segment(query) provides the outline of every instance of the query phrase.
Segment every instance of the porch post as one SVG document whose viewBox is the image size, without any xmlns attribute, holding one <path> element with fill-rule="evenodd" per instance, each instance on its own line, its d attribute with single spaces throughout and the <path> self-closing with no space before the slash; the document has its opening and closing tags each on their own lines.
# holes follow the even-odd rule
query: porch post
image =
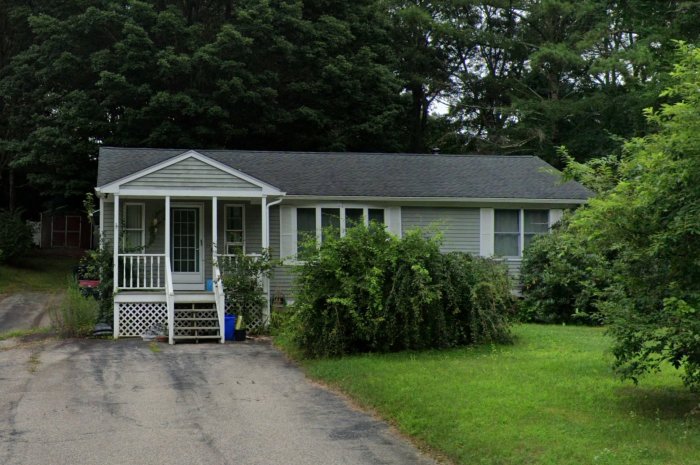
<svg viewBox="0 0 700 465">
<path fill-rule="evenodd" d="M 268 221 L 267 208 L 267 201 L 266 196 L 263 196 L 261 200 L 262 212 L 262 248 L 264 249 L 269 247 Z"/>
<path fill-rule="evenodd" d="M 214 263 L 216 263 L 218 251 L 218 197 L 212 197 L 212 258 Z"/>
<path fill-rule="evenodd" d="M 170 208 L 170 196 L 166 196 L 165 199 L 165 250 L 166 260 L 170 261 L 170 247 L 171 235 L 170 230 L 171 226 L 170 215 L 171 215 Z"/>
<path fill-rule="evenodd" d="M 103 247 L 104 225 L 105 209 L 104 196 L 104 194 L 101 194 L 99 199 L 100 217 L 100 223 L 99 228 L 100 238 L 99 249 L 102 249 Z"/>
<path fill-rule="evenodd" d="M 262 248 L 265 249 L 269 248 L 269 221 L 267 203 L 267 199 L 265 195 L 263 195 L 261 200 L 262 210 Z M 264 309 L 264 313 L 265 325 L 269 325 L 270 319 L 270 293 L 269 278 L 263 278 L 263 291 L 266 295 L 266 305 Z"/>
<path fill-rule="evenodd" d="M 120 224 L 119 194 L 114 194 L 114 230 L 113 245 L 114 249 L 113 256 L 113 290 L 116 294 L 118 290 L 119 276 L 119 222 Z M 116 340 L 119 336 L 119 304 L 115 303 L 114 305 L 113 326 L 113 335 Z"/>
</svg>

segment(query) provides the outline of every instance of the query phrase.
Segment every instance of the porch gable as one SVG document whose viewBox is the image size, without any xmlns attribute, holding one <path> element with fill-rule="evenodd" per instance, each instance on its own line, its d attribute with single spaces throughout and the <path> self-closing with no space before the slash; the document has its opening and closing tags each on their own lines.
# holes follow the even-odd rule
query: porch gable
<svg viewBox="0 0 700 465">
<path fill-rule="evenodd" d="M 152 188 L 159 189 L 177 188 L 192 189 L 234 189 L 238 191 L 262 191 L 261 187 L 239 177 L 213 166 L 193 157 L 189 157 L 170 165 L 162 168 L 121 185 L 121 190 L 138 189 L 148 189 Z"/>
<path fill-rule="evenodd" d="M 96 188 L 98 193 L 150 196 L 170 195 L 177 196 L 214 196 L 227 194 L 240 197 L 263 197 L 269 195 L 285 195 L 278 188 L 236 169 L 232 168 L 195 151 L 189 151 L 107 184 Z"/>
</svg>

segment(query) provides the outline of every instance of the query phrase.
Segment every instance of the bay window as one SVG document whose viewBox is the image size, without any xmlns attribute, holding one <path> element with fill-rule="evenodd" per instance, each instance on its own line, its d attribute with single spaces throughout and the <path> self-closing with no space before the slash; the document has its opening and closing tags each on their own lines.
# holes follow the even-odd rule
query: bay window
<svg viewBox="0 0 700 465">
<path fill-rule="evenodd" d="M 344 237 L 347 230 L 361 223 L 367 226 L 373 222 L 385 224 L 385 210 L 381 208 L 375 208 L 355 206 L 344 207 L 340 206 L 296 207 L 295 219 L 296 223 L 296 253 L 301 259 L 308 252 L 304 250 L 304 243 L 310 239 L 324 242 L 332 235 L 336 237 Z"/>
</svg>

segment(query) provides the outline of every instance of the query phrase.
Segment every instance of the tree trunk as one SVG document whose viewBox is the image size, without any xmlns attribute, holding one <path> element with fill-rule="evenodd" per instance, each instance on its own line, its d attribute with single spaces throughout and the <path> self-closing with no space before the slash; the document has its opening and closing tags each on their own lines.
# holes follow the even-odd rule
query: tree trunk
<svg viewBox="0 0 700 465">
<path fill-rule="evenodd" d="M 10 168 L 9 173 L 9 210 L 14 211 L 16 207 L 15 173 L 13 168 Z"/>
<path fill-rule="evenodd" d="M 411 128 L 409 152 L 414 153 L 419 153 L 424 151 L 424 146 L 425 128 L 427 124 L 427 118 L 426 116 L 427 108 L 425 108 L 426 101 L 425 90 L 422 84 L 411 87 L 410 89 L 412 96 L 412 103 L 410 117 Z"/>
</svg>

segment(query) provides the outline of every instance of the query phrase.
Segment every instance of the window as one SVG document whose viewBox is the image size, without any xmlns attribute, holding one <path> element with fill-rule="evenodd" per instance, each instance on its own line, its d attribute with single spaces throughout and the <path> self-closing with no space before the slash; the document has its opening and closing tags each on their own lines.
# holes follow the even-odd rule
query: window
<svg viewBox="0 0 700 465">
<path fill-rule="evenodd" d="M 329 234 L 337 238 L 341 236 L 341 212 L 340 208 L 321 208 L 322 241 L 325 242 Z"/>
<path fill-rule="evenodd" d="M 503 256 L 518 257 L 522 255 L 523 248 L 528 246 L 536 235 L 548 232 L 549 228 L 549 210 L 495 210 L 494 225 L 494 254 Z"/>
<path fill-rule="evenodd" d="M 384 216 L 384 209 L 368 209 L 368 219 L 369 223 L 376 222 L 374 223 L 383 224 L 385 223 Z"/>
<path fill-rule="evenodd" d="M 512 256 L 520 256 L 520 210 L 495 210 L 495 218 L 494 251 L 495 255 Z"/>
<path fill-rule="evenodd" d="M 536 235 L 547 233 L 549 230 L 549 210 L 524 210 L 524 247 L 527 247 L 532 241 Z"/>
<path fill-rule="evenodd" d="M 235 254 L 240 252 L 245 253 L 245 213 L 243 205 L 225 205 L 225 248 L 226 254 Z"/>
<path fill-rule="evenodd" d="M 316 208 L 297 208 L 297 240 L 298 254 L 300 258 L 304 258 L 307 254 L 307 250 L 304 246 L 305 242 L 316 237 Z"/>
<path fill-rule="evenodd" d="M 346 208 L 345 211 L 346 224 L 346 228 L 350 228 L 360 223 L 364 215 L 364 210 L 361 208 Z"/>
<path fill-rule="evenodd" d="M 140 248 L 145 246 L 145 208 L 144 204 L 136 203 L 125 203 L 124 208 L 124 225 L 123 248 L 132 250 L 136 248 Z M 143 252 L 143 249 L 136 251 Z"/>
<path fill-rule="evenodd" d="M 311 238 L 324 242 L 332 233 L 336 237 L 341 237 L 345 235 L 346 230 L 362 223 L 368 225 L 372 222 L 385 224 L 385 210 L 381 208 L 357 207 L 330 206 L 328 207 L 296 207 L 296 243 L 297 253 L 300 258 L 304 257 L 303 243 Z"/>
<path fill-rule="evenodd" d="M 51 224 L 52 227 L 51 242 L 52 247 L 79 247 L 81 240 L 81 228 L 82 222 L 81 217 L 69 215 L 67 216 L 61 216 L 53 217 Z"/>
</svg>

